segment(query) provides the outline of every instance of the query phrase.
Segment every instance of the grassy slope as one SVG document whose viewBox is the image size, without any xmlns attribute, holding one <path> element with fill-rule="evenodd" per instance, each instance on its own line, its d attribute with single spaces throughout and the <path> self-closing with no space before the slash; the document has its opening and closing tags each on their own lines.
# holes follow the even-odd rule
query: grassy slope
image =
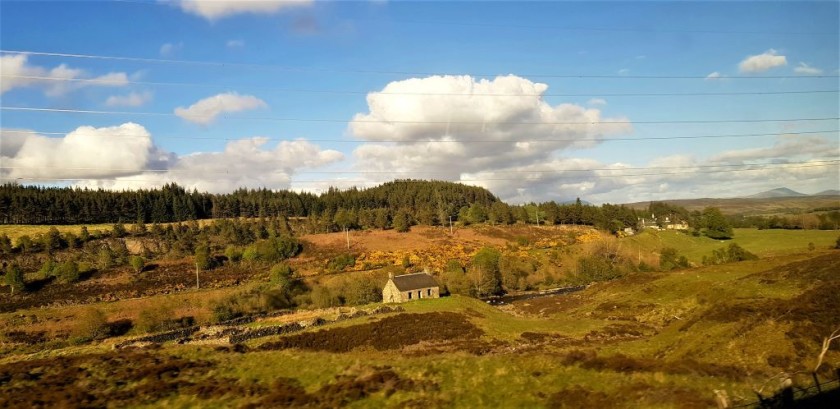
<svg viewBox="0 0 840 409">
<path fill-rule="evenodd" d="M 404 304 L 407 312 L 449 311 L 463 313 L 485 333 L 483 340 L 504 343 L 488 354 L 479 356 L 457 351 L 414 356 L 399 350 L 381 351 L 363 349 L 344 354 L 290 350 L 236 354 L 219 352 L 210 347 L 166 345 L 159 353 L 217 362 L 214 376 L 257 381 L 268 384 L 278 377 L 296 378 L 310 394 L 340 375 L 375 366 L 391 366 L 402 378 L 431 381 L 439 385 L 436 391 L 398 391 L 387 398 L 382 392 L 352 403 L 349 407 L 403 407 L 409 399 L 419 399 L 433 406 L 486 407 L 544 407 L 552 394 L 577 385 L 610 398 L 612 403 L 629 407 L 690 407 L 707 405 L 714 389 L 728 390 L 730 396 L 753 400 L 751 389 L 780 369 L 767 365 L 770 354 L 792 357 L 794 364 L 812 365 L 817 341 L 809 340 L 796 349 L 786 334 L 794 324 L 781 318 L 752 321 L 748 315 L 721 322 L 707 319 L 715 308 L 759 301 L 790 300 L 814 285 L 798 280 L 768 280 L 768 271 L 816 257 L 828 258 L 836 267 L 840 252 L 823 249 L 835 241 L 838 232 L 737 230 L 735 242 L 765 258 L 755 261 L 635 276 L 608 283 L 597 284 L 580 293 L 555 298 L 560 304 L 544 304 L 536 314 L 524 304 L 506 312 L 476 300 L 458 296 Z M 623 355 L 678 364 L 688 359 L 748 369 L 750 375 L 743 379 L 657 371 L 635 371 L 630 373 L 591 369 L 561 362 L 570 350 L 597 351 L 599 356 Z M 727 244 L 672 232 L 647 232 L 621 241 L 629 246 L 641 246 L 642 251 L 655 252 L 663 245 L 674 247 L 694 261 Z M 173 396 L 152 406 L 189 407 L 236 407 L 242 397 L 229 396 L 209 402 L 190 396 Z M 39 353 L 32 356 L 5 356 L 3 363 L 36 357 L 110 351 L 114 339 L 102 343 Z M 588 334 L 598 333 L 618 324 L 644 329 L 646 336 L 602 341 L 583 341 Z M 136 304 L 165 299 L 161 296 L 137 301 L 130 300 L 96 305 L 110 314 L 129 316 Z M 566 341 L 535 347 L 521 339 L 522 332 L 538 332 L 570 338 Z M 7 321 L 32 313 L 46 318 L 74 312 L 70 309 L 58 307 L 4 314 L 0 319 Z M 164 297 L 189 309 L 204 291 Z M 370 321 L 365 317 L 324 327 L 347 326 Z M 831 351 L 826 361 L 838 363 L 840 354 Z M 272 340 L 265 338 L 247 343 L 253 347 Z M 812 252 L 804 251 L 812 241 L 819 249 Z M 205 294 L 227 294 L 228 290 L 214 290 Z"/>
<path fill-rule="evenodd" d="M 448 311 L 463 313 L 485 333 L 483 339 L 501 341 L 506 344 L 485 355 L 477 356 L 462 352 L 448 352 L 414 356 L 398 350 L 380 351 L 364 349 L 342 354 L 293 350 L 233 354 L 218 352 L 209 347 L 168 345 L 160 352 L 195 359 L 206 359 L 217 363 L 216 376 L 270 383 L 279 377 L 294 378 L 311 394 L 341 374 L 354 373 L 376 366 L 390 366 L 403 378 L 437 383 L 436 391 L 398 391 L 389 397 L 379 393 L 353 403 L 348 407 L 401 407 L 407 400 L 418 399 L 437 405 L 464 407 L 497 407 L 503 402 L 505 407 L 542 407 L 552 393 L 580 385 L 591 393 L 602 393 L 620 407 L 702 407 L 709 404 L 713 389 L 724 389 L 733 397 L 754 398 L 750 390 L 778 370 L 767 365 L 768 354 L 795 354 L 791 341 L 784 334 L 791 324 L 780 320 L 767 320 L 745 327 L 745 320 L 722 323 L 704 320 L 685 330 L 686 321 L 706 316 L 714 307 L 744 300 L 787 300 L 802 293 L 807 286 L 797 280 L 762 282 L 768 271 L 818 256 L 831 258 L 836 263 L 840 254 L 823 250 L 812 253 L 635 277 L 597 285 L 568 297 L 572 302 L 560 308 L 537 315 L 517 316 L 476 300 L 457 296 L 402 305 L 409 313 Z M 650 359 L 678 364 L 688 359 L 748 369 L 750 376 L 744 379 L 651 371 L 622 372 L 591 369 L 561 362 L 569 350 L 597 351 L 599 356 L 611 356 L 618 353 L 639 359 Z M 636 339 L 586 343 L 579 345 L 560 344 L 531 348 L 520 336 L 524 331 L 556 334 L 581 341 L 586 334 L 606 328 L 617 323 L 655 328 L 655 334 Z M 176 407 L 223 407 L 239 403 L 235 397 L 222 398 L 210 404 L 191 396 L 176 396 L 155 404 Z M 109 349 L 107 344 L 63 350 L 61 354 Z M 372 318 L 361 318 L 335 324 L 342 327 L 367 322 Z M 253 348 L 273 338 L 263 338 L 247 343 Z M 840 355 L 832 351 L 827 362 L 836 362 Z M 810 366 L 815 355 L 809 355 L 803 364 Z M 809 354 L 817 347 L 815 343 L 807 344 Z"/>
<path fill-rule="evenodd" d="M 815 247 L 822 248 L 833 247 L 840 232 L 836 231 L 812 230 L 778 230 L 734 229 L 735 234 L 732 240 L 722 241 L 710 239 L 706 237 L 694 237 L 690 235 L 674 231 L 657 231 L 647 230 L 638 235 L 625 238 L 621 240 L 627 248 L 645 253 L 659 253 L 663 247 L 671 247 L 677 249 L 681 255 L 685 255 L 689 260 L 699 264 L 703 256 L 710 256 L 713 250 L 726 247 L 730 242 L 734 242 L 751 252 L 761 257 L 775 256 L 807 251 L 809 243 L 814 243 Z"/>
<path fill-rule="evenodd" d="M 89 232 L 92 234 L 96 231 L 109 231 L 113 229 L 113 224 L 93 224 L 91 225 L 10 225 L 0 225 L 0 235 L 5 234 L 11 239 L 13 243 L 16 243 L 18 238 L 24 235 L 28 235 L 32 238 L 39 234 L 46 234 L 51 227 L 55 227 L 60 233 L 70 232 L 79 235 L 82 226 L 87 226 Z"/>
<path fill-rule="evenodd" d="M 233 357 L 223 356 L 226 374 L 265 380 L 275 376 L 295 377 L 312 392 L 343 371 L 360 365 L 377 366 L 389 365 L 406 378 L 431 380 L 439 384 L 440 391 L 433 393 L 399 392 L 388 399 L 378 396 L 355 403 L 352 407 L 400 406 L 396 403 L 409 398 L 435 399 L 462 407 L 493 407 L 504 401 L 506 407 L 538 407 L 546 404 L 545 396 L 576 385 L 617 398 L 635 388 L 644 390 L 639 396 L 645 407 L 684 407 L 684 402 L 656 396 L 656 390 L 691 394 L 701 401 L 712 396 L 712 389 L 726 389 L 732 397 L 754 398 L 750 389 L 778 370 L 768 366 L 767 358 L 770 353 L 792 355 L 796 351 L 784 334 L 790 323 L 768 320 L 745 330 L 741 322 L 723 323 L 702 321 L 686 331 L 681 329 L 689 319 L 705 316 L 713 307 L 737 300 L 788 300 L 804 291 L 800 282 L 761 283 L 762 272 L 814 256 L 806 254 L 788 257 L 678 271 L 641 280 L 635 278 L 597 285 L 575 295 L 575 305 L 541 316 L 516 316 L 472 299 L 456 297 L 405 304 L 407 312 L 452 311 L 466 313 L 485 333 L 484 339 L 506 341 L 506 346 L 488 355 L 475 356 L 460 352 L 409 358 L 399 351 L 360 350 L 345 354 L 295 351 L 256 352 Z M 596 351 L 603 357 L 619 353 L 642 359 L 651 358 L 677 364 L 689 360 L 745 368 L 752 375 L 739 381 L 724 377 L 639 371 L 630 375 L 608 370 L 594 370 L 561 363 L 565 351 L 581 348 Z M 550 347 L 530 351 L 519 335 L 526 331 L 556 334 L 579 340 L 589 333 L 624 321 L 616 317 L 629 312 L 638 323 L 656 329 L 656 335 L 626 341 Z M 190 353 L 216 360 L 217 354 L 197 348 Z M 618 305 L 617 314 L 605 313 L 603 306 L 612 303 Z M 814 354 L 806 358 L 804 364 L 813 365 Z M 632 407 L 640 403 L 624 401 L 621 405 Z M 820 255 L 832 254 L 836 259 L 840 254 L 821 251 Z M 817 344 L 810 344 L 808 353 L 814 352 Z M 833 352 L 829 358 L 836 361 L 838 354 Z M 251 343 L 255 346 L 267 341 L 259 340 Z"/>
</svg>

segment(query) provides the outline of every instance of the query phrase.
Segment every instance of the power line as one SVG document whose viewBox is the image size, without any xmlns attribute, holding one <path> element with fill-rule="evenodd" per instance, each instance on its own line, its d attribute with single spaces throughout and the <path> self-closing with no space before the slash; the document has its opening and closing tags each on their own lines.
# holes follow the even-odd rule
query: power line
<svg viewBox="0 0 840 409">
<path fill-rule="evenodd" d="M 728 164 L 706 165 L 676 166 L 621 167 L 576 169 L 528 170 L 505 170 L 491 171 L 495 174 L 559 174 L 567 172 L 629 171 L 642 170 L 704 169 L 727 168 L 735 168 L 739 167 L 748 168 L 739 170 L 747 170 L 781 168 L 787 168 L 796 167 L 791 165 L 805 165 L 806 167 L 836 164 L 840 163 L 840 160 L 817 160 L 815 161 L 757 164 Z M 39 169 L 45 169 L 79 171 L 83 170 L 90 171 L 159 173 L 171 173 L 230 174 L 230 170 L 219 170 L 215 171 L 202 169 L 144 169 L 120 168 L 84 167 L 40 166 Z M 295 171 L 294 174 L 358 174 L 362 175 L 371 174 L 408 174 L 439 175 L 450 174 L 454 172 L 413 170 L 403 171 L 365 171 L 341 170 L 339 171 Z M 30 169 L 30 167 L 12 166 L 0 166 L 0 169 L 13 170 Z M 265 174 L 278 173 L 287 173 L 283 171 L 276 171 L 272 172 L 260 172 Z M 738 170 L 736 169 L 723 169 L 727 170 Z"/>
<path fill-rule="evenodd" d="M 814 131 L 760 133 L 738 134 L 693 135 L 681 136 L 647 137 L 614 137 L 593 139 L 565 138 L 517 139 L 460 139 L 438 140 L 417 140 L 413 141 L 397 140 L 377 140 L 373 141 L 348 139 L 303 139 L 307 142 L 330 143 L 398 143 L 412 142 L 425 144 L 432 143 L 516 143 L 567 142 L 601 142 L 624 141 L 659 140 L 699 139 L 714 138 L 737 138 L 787 135 L 801 135 L 835 133 L 840 132 L 840 128 Z M 23 130 L 5 129 L 2 133 L 8 133 L 28 135 L 50 135 L 63 136 L 73 133 L 80 136 L 98 136 L 98 134 L 73 131 L 63 132 L 44 132 L 32 130 Z M 182 136 L 176 135 L 155 135 L 154 139 L 216 140 L 231 141 L 241 140 L 244 138 Z M 299 139 L 275 138 L 268 137 L 266 141 L 291 142 L 297 141 Z M 107 138 L 134 139 L 138 136 L 130 135 L 111 135 Z"/>
<path fill-rule="evenodd" d="M 570 93 L 533 93 L 529 94 L 491 93 L 447 93 L 425 92 L 392 92 L 370 91 L 301 89 L 279 87 L 270 85 L 231 85 L 207 83 L 165 82 L 135 81 L 120 81 L 92 78 L 70 78 L 0 74 L 0 77 L 23 79 L 35 81 L 56 81 L 90 83 L 105 85 L 132 85 L 178 87 L 190 87 L 236 89 L 272 89 L 276 91 L 288 93 L 340 94 L 345 95 L 365 95 L 369 94 L 403 96 L 450 96 L 473 97 L 580 97 L 591 96 L 614 97 L 667 97 L 690 96 L 730 96 L 753 95 L 786 95 L 805 94 L 838 93 L 839 89 L 822 90 L 772 91 L 736 92 L 698 92 L 676 93 L 624 93 L 602 92 Z"/>
<path fill-rule="evenodd" d="M 840 117 L 808 118 L 755 119 L 703 120 L 659 120 L 641 121 L 637 120 L 617 121 L 599 121 L 541 122 L 480 121 L 421 121 L 399 120 L 361 120 L 355 119 L 351 121 L 346 119 L 275 117 L 248 117 L 216 115 L 192 115 L 184 115 L 188 118 L 214 118 L 221 116 L 229 119 L 250 120 L 260 120 L 286 122 L 332 122 L 344 123 L 348 122 L 361 123 L 382 123 L 391 124 L 395 123 L 410 124 L 428 124 L 485 125 L 599 125 L 622 124 L 691 124 L 714 123 L 750 123 L 783 122 L 816 121 L 838 120 Z M 174 113 L 154 112 L 115 111 L 65 109 L 5 106 L 0 106 L 0 110 L 34 112 L 72 113 L 102 115 L 175 116 L 179 116 Z"/>
<path fill-rule="evenodd" d="M 345 69 L 308 67 L 297 67 L 267 64 L 224 62 L 192 60 L 179 60 L 154 58 L 132 57 L 69 53 L 46 52 L 36 51 L 4 50 L 0 49 L 0 53 L 87 59 L 122 61 L 147 63 L 168 64 L 201 65 L 205 66 L 228 67 L 257 68 L 299 72 L 319 72 L 382 75 L 399 75 L 403 76 L 414 75 L 428 76 L 445 75 L 470 75 L 476 77 L 493 77 L 501 75 L 496 73 L 451 74 L 417 71 L 377 70 Z M 518 76 L 536 78 L 578 78 L 611 79 L 706 79 L 708 75 L 629 75 L 613 74 L 597 75 L 575 74 L 553 74 L 525 73 Z M 816 78 L 840 78 L 838 75 L 783 75 L 765 76 L 727 76 L 726 79 L 793 79 Z"/>
</svg>

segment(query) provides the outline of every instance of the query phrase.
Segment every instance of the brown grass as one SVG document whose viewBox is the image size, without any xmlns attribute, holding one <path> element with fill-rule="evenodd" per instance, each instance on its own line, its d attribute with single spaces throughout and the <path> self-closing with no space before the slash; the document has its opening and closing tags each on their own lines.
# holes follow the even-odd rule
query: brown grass
<svg viewBox="0 0 840 409">
<path fill-rule="evenodd" d="M 360 347 L 369 347 L 379 350 L 387 350 L 396 349 L 425 342 L 430 343 L 442 343 L 455 340 L 476 340 L 484 333 L 468 321 L 464 315 L 448 312 L 435 312 L 422 314 L 401 314 L 384 318 L 378 321 L 346 327 L 341 327 L 281 337 L 278 341 L 263 344 L 257 349 L 264 350 L 274 350 L 294 348 L 317 351 L 325 351 L 337 353 L 348 352 Z"/>
</svg>

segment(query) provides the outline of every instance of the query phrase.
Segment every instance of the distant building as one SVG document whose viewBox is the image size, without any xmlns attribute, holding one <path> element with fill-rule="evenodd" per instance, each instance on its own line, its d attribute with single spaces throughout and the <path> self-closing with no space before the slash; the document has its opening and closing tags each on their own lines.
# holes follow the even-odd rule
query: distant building
<svg viewBox="0 0 840 409">
<path fill-rule="evenodd" d="M 390 273 L 388 281 L 383 289 L 383 303 L 396 303 L 427 298 L 440 298 L 440 288 L 438 284 L 432 276 L 425 271 L 420 273 L 408 274 L 396 276 Z"/>
<path fill-rule="evenodd" d="M 689 228 L 689 224 L 684 221 L 677 223 L 671 223 L 666 225 L 665 228 L 669 230 L 688 230 Z"/>
<path fill-rule="evenodd" d="M 644 218 L 640 218 L 639 222 L 639 226 L 638 226 L 640 230 L 648 229 L 659 230 L 661 229 L 659 225 L 655 216 L 652 214 L 650 219 Z"/>
</svg>

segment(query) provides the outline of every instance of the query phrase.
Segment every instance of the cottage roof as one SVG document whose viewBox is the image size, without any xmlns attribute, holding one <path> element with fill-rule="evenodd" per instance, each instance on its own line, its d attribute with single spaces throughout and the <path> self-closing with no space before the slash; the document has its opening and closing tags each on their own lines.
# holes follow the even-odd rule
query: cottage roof
<svg viewBox="0 0 840 409">
<path fill-rule="evenodd" d="M 401 291 L 408 291 L 432 287 L 437 287 L 439 286 L 432 276 L 426 273 L 420 273 L 401 275 L 393 277 L 392 280 L 396 286 Z"/>
</svg>

